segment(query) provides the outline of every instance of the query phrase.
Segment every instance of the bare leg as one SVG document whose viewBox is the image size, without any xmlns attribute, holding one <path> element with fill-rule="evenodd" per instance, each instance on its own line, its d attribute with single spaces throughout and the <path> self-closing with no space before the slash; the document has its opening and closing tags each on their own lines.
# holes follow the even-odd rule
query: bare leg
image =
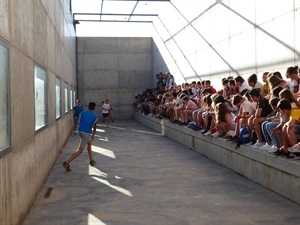
<svg viewBox="0 0 300 225">
<path fill-rule="evenodd" d="M 282 129 L 282 134 L 283 146 L 282 146 L 285 153 L 288 153 L 287 149 L 289 146 L 288 138 L 287 134 L 288 130 L 288 127 L 284 125 Z"/>
<path fill-rule="evenodd" d="M 202 112 L 198 112 L 196 118 L 197 116 L 197 123 L 198 127 L 203 128 L 205 128 L 203 124 Z"/>
<path fill-rule="evenodd" d="M 289 139 L 291 147 L 292 146 L 293 146 L 298 143 L 297 138 L 297 136 L 294 130 L 294 127 L 288 127 L 287 130 L 287 135 Z"/>
<path fill-rule="evenodd" d="M 109 117 L 111 122 L 113 122 L 113 120 L 111 114 L 109 112 Z"/>
<path fill-rule="evenodd" d="M 81 154 L 83 150 L 82 148 L 78 148 L 76 152 L 72 154 L 70 158 L 67 160 L 66 161 L 67 164 L 69 164 Z"/>
<path fill-rule="evenodd" d="M 74 133 L 77 129 L 78 123 L 78 119 L 76 119 L 76 121 L 74 117 L 74 121 L 73 131 Z"/>
<path fill-rule="evenodd" d="M 87 145 L 87 149 L 90 161 L 94 161 L 93 160 L 92 147 L 91 149 L 92 144 L 90 141 Z"/>
<path fill-rule="evenodd" d="M 261 126 L 262 122 L 266 119 L 262 117 L 260 118 L 258 118 L 254 119 L 254 128 L 257 135 L 258 140 L 261 144 L 263 142 L 263 138 Z"/>
<path fill-rule="evenodd" d="M 192 113 L 192 118 L 193 120 L 196 124 L 198 127 L 197 113 L 199 112 L 197 110 Z"/>
</svg>

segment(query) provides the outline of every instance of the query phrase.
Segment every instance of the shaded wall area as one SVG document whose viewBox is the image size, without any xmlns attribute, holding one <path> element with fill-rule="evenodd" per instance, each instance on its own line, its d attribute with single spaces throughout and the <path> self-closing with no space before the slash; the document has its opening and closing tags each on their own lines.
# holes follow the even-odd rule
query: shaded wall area
<svg viewBox="0 0 300 225">
<path fill-rule="evenodd" d="M 1 0 L 0 5 L 0 16 L 1 20 L 0 33 L 0 44 L 8 48 L 9 66 L 7 87 L 8 93 L 8 101 L 0 104 L 5 104 L 9 107 L 7 115 L 10 127 L 9 132 L 10 139 L 8 148 L 0 149 L 0 225 L 19 225 L 25 217 L 39 192 L 69 135 L 73 125 L 73 120 L 69 105 L 70 94 L 64 95 L 65 84 L 70 87 L 76 88 L 76 72 L 75 35 L 69 1 L 61 0 L 50 1 L 42 0 Z M 46 125 L 39 130 L 35 129 L 35 78 L 35 68 L 36 64 L 46 72 L 46 107 Z M 56 78 L 61 81 L 61 100 L 57 103 L 62 116 L 56 117 Z M 69 102 L 65 110 L 65 101 Z"/>
<path fill-rule="evenodd" d="M 129 118 L 133 118 L 133 110 L 132 106 L 135 96 L 142 93 L 147 88 L 152 88 L 153 84 L 152 63 L 152 38 L 96 37 L 77 37 L 77 44 L 78 70 L 78 94 L 86 108 L 90 100 L 97 103 L 96 112 L 101 116 L 101 103 L 105 98 L 109 98 L 113 110 L 112 114 L 113 118 L 119 118 L 124 119 Z"/>
</svg>

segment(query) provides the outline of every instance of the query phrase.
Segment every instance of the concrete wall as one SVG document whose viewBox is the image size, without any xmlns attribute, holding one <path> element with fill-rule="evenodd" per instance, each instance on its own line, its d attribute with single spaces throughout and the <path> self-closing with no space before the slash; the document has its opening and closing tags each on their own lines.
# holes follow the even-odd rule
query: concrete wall
<svg viewBox="0 0 300 225">
<path fill-rule="evenodd" d="M 10 72 L 9 76 L 10 90 L 9 96 L 10 100 L 11 141 L 10 148 L 0 153 L 0 225 L 18 225 L 23 220 L 40 190 L 60 151 L 70 133 L 73 124 L 71 112 L 64 114 L 64 96 L 63 87 L 64 81 L 76 88 L 76 71 L 75 36 L 69 2 L 65 0 L 21 0 L 0 0 L 0 16 L 1 20 L 0 33 L 0 39 L 7 44 L 9 49 L 10 65 Z M 48 107 L 47 126 L 39 132 L 35 132 L 34 64 L 44 67 L 47 73 Z M 56 119 L 55 113 L 55 76 L 60 77 L 62 84 L 62 118 Z"/>
<path fill-rule="evenodd" d="M 139 122 L 175 141 L 199 153 L 240 174 L 293 201 L 300 204 L 300 197 L 299 193 L 300 187 L 300 165 L 297 159 L 293 161 L 256 149 L 251 149 L 241 145 L 239 149 L 235 149 L 236 145 L 223 139 L 204 136 L 199 132 L 177 124 L 173 124 L 168 121 L 160 120 L 151 116 L 144 116 L 139 113 L 134 113 L 134 119 Z"/>
<path fill-rule="evenodd" d="M 90 101 L 94 101 L 98 106 L 95 111 L 101 116 L 101 103 L 105 98 L 109 98 L 113 111 L 112 116 L 115 118 L 133 118 L 132 108 L 132 104 L 136 95 L 141 93 L 147 88 L 152 88 L 153 84 L 152 63 L 152 38 L 132 38 L 110 37 L 78 37 L 77 47 L 78 65 L 78 95 L 86 107 Z"/>
</svg>

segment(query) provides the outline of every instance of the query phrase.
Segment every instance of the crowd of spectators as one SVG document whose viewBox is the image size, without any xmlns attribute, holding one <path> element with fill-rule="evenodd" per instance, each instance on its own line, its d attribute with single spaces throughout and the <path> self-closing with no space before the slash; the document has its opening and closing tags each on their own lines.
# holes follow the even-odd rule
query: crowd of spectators
<svg viewBox="0 0 300 225">
<path fill-rule="evenodd" d="M 173 76 L 169 73 L 161 73 L 157 74 L 157 87 L 145 90 L 143 93 L 135 97 L 134 110 L 145 115 L 150 115 L 159 119 L 168 120 L 181 126 L 186 126 L 197 131 L 206 136 L 209 135 L 216 138 L 223 138 L 238 145 L 243 144 L 250 148 L 257 149 L 289 158 L 299 158 L 300 150 L 300 93 L 299 89 L 300 81 L 300 71 L 298 66 L 292 66 L 287 68 L 284 78 L 280 72 L 264 72 L 261 76 L 261 83 L 256 74 L 249 75 L 246 80 L 241 76 L 222 78 L 222 89 L 217 91 L 211 84 L 210 80 L 194 81 L 190 83 L 176 84 Z"/>
</svg>

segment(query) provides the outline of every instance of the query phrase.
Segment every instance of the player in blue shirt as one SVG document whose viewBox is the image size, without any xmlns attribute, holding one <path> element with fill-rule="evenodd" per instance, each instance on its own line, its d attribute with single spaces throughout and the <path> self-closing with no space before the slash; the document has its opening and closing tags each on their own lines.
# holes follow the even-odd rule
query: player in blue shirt
<svg viewBox="0 0 300 225">
<path fill-rule="evenodd" d="M 84 111 L 84 107 L 82 106 L 81 101 L 79 98 L 76 102 L 76 104 L 73 108 L 73 112 L 74 124 L 73 131 L 76 131 L 79 119 L 79 117 L 81 113 L 82 112 Z"/>
<path fill-rule="evenodd" d="M 98 119 L 98 115 L 94 112 L 96 105 L 94 102 L 90 102 L 87 111 L 84 111 L 80 114 L 79 119 L 78 127 L 77 131 L 80 138 L 80 141 L 79 146 L 76 152 L 72 154 L 72 156 L 62 164 L 66 171 L 71 171 L 69 164 L 76 158 L 81 154 L 87 144 L 87 148 L 91 166 L 94 166 L 96 162 L 93 159 L 91 146 L 96 131 L 96 127 Z"/>
</svg>

